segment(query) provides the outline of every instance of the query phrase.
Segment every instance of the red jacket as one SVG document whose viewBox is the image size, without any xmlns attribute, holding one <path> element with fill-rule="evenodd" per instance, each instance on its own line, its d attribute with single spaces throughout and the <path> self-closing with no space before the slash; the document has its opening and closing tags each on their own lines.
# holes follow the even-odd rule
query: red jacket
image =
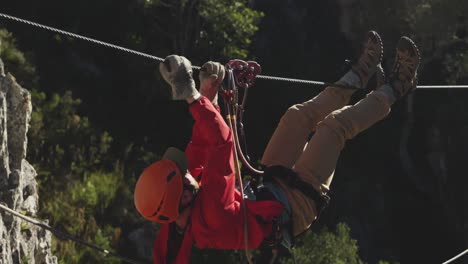
<svg viewBox="0 0 468 264">
<path fill-rule="evenodd" d="M 230 129 L 219 112 L 207 98 L 204 97 L 190 105 L 190 110 L 195 121 L 191 141 L 187 147 L 186 152 L 189 162 L 189 170 L 196 179 L 203 171 L 203 176 L 200 182 L 200 189 L 194 202 L 190 223 L 185 230 L 180 248 L 174 263 L 179 264 L 189 263 L 190 254 L 193 242 L 200 248 L 231 249 L 244 249 L 244 219 L 241 207 L 241 195 L 235 188 L 235 182 L 233 150 L 233 143 Z M 283 205 L 275 201 L 245 201 L 248 212 L 248 245 L 251 249 L 259 247 L 264 238 L 271 233 L 271 225 L 257 222 L 257 217 L 261 217 L 264 221 L 269 222 L 283 210 Z M 154 244 L 154 264 L 165 264 L 168 251 L 169 225 L 162 225 Z"/>
</svg>

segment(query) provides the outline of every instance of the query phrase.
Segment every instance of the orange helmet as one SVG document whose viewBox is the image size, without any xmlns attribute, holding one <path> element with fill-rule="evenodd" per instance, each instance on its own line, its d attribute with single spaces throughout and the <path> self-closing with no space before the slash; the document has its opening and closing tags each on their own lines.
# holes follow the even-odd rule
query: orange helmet
<svg viewBox="0 0 468 264">
<path fill-rule="evenodd" d="M 175 221 L 179 214 L 179 205 L 183 190 L 183 178 L 187 169 L 187 159 L 184 153 L 174 148 L 169 148 L 164 155 L 163 159 L 152 164 L 143 171 L 136 184 L 134 195 L 134 200 L 136 208 L 141 215 L 148 220 L 160 223 L 167 223 Z"/>
</svg>

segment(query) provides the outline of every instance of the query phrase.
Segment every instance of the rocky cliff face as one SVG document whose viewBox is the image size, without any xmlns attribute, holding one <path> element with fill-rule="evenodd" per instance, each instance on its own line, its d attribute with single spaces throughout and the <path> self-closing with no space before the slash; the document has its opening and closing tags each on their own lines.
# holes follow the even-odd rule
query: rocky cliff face
<svg viewBox="0 0 468 264">
<path fill-rule="evenodd" d="M 38 210 L 38 200 L 36 176 L 36 170 L 26 161 L 27 139 L 27 132 L 32 110 L 31 99 L 29 92 L 21 87 L 10 74 L 5 75 L 2 63 L 0 59 L 0 202 L 12 209 L 23 214 L 34 217 Z M 33 264 L 41 263 L 53 264 L 57 263 L 57 259 L 51 253 L 51 233 L 39 228 L 0 210 L 0 264 L 28 263 Z"/>
</svg>

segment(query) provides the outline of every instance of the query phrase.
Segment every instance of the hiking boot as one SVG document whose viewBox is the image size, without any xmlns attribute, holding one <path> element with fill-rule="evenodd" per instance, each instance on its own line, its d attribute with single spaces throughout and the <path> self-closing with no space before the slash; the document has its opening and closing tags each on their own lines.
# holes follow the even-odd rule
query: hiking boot
<svg viewBox="0 0 468 264">
<path fill-rule="evenodd" d="M 375 77 L 376 75 L 376 85 L 374 89 L 374 90 L 378 88 L 386 83 L 386 78 L 385 73 L 381 64 L 379 63 L 376 68 Z"/>
<path fill-rule="evenodd" d="M 419 66 L 420 62 L 420 54 L 418 49 L 416 45 L 410 38 L 406 37 L 401 37 L 397 45 L 395 59 L 392 71 L 389 80 L 389 82 L 393 90 L 396 100 L 402 97 L 416 88 L 417 82 L 417 70 Z"/>
<path fill-rule="evenodd" d="M 352 71 L 358 75 L 361 83 L 361 87 L 365 88 L 369 80 L 377 70 L 377 66 L 381 63 L 383 56 L 383 46 L 382 41 L 378 33 L 374 31 L 369 31 L 364 42 L 361 54 L 357 62 L 352 65 Z"/>
<path fill-rule="evenodd" d="M 379 64 L 376 66 L 376 70 L 374 75 L 370 78 L 366 87 L 365 86 L 365 90 L 367 93 L 371 91 L 375 90 L 380 87 L 386 83 L 386 78 L 385 73 L 381 64 Z"/>
</svg>

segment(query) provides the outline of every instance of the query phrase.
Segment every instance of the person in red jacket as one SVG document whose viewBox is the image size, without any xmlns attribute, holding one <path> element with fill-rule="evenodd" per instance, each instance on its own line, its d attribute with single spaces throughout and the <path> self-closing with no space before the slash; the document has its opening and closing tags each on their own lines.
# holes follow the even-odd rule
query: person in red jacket
<svg viewBox="0 0 468 264">
<path fill-rule="evenodd" d="M 200 92 L 196 91 L 190 61 L 181 56 L 169 55 L 160 66 L 161 75 L 171 87 L 174 100 L 186 100 L 195 122 L 190 143 L 184 152 L 171 148 L 167 150 L 162 159 L 144 170 L 135 187 L 135 205 L 140 214 L 148 220 L 162 224 L 154 245 L 154 263 L 189 263 L 191 248 L 194 243 L 200 248 L 231 249 L 256 249 L 266 242 L 282 243 L 288 248 L 292 238 L 307 230 L 315 220 L 327 202 L 326 198 L 339 154 L 345 142 L 387 115 L 393 103 L 416 87 L 416 74 L 420 59 L 417 47 L 409 38 L 402 37 L 397 46 L 395 62 L 388 82 L 369 92 L 366 97 L 353 106 L 345 106 L 354 90 L 343 88 L 349 86 L 365 90 L 370 77 L 377 73 L 383 79 L 383 71 L 379 70 L 382 57 L 382 42 L 377 32 L 371 31 L 367 35 L 362 54 L 349 72 L 334 85 L 327 88 L 311 100 L 292 106 L 281 119 L 263 155 L 262 164 L 266 166 L 264 183 L 257 193 L 257 201 L 245 200 L 247 216 L 243 215 L 241 205 L 242 198 L 235 186 L 233 143 L 231 132 L 220 114 L 216 98 L 218 88 L 224 77 L 224 68 L 219 63 L 208 62 L 203 65 L 200 72 Z M 248 236 L 244 237 L 244 226 L 248 226 Z M 307 140 L 313 131 L 314 136 Z"/>
<path fill-rule="evenodd" d="M 159 233 L 154 245 L 154 263 L 189 263 L 190 251 L 194 242 L 201 248 L 241 249 L 245 248 L 244 235 L 244 220 L 240 205 L 241 196 L 235 185 L 233 150 L 233 144 L 231 132 L 213 101 L 216 97 L 217 87 L 224 77 L 224 68 L 219 63 L 209 62 L 203 66 L 201 92 L 207 96 L 203 96 L 195 89 L 190 62 L 184 57 L 173 55 L 166 58 L 160 69 L 163 76 L 172 85 L 174 99 L 185 99 L 190 105 L 189 109 L 195 121 L 191 140 L 184 153 L 173 148 L 168 149 L 161 160 L 144 170 L 137 183 L 135 190 L 135 205 L 139 212 L 149 220 L 162 223 Z M 245 201 L 248 212 L 247 223 L 249 229 L 248 244 L 249 248 L 257 248 L 271 232 L 271 221 L 283 211 L 283 206 L 279 201 Z M 199 177 L 202 171 L 203 176 Z"/>
</svg>

